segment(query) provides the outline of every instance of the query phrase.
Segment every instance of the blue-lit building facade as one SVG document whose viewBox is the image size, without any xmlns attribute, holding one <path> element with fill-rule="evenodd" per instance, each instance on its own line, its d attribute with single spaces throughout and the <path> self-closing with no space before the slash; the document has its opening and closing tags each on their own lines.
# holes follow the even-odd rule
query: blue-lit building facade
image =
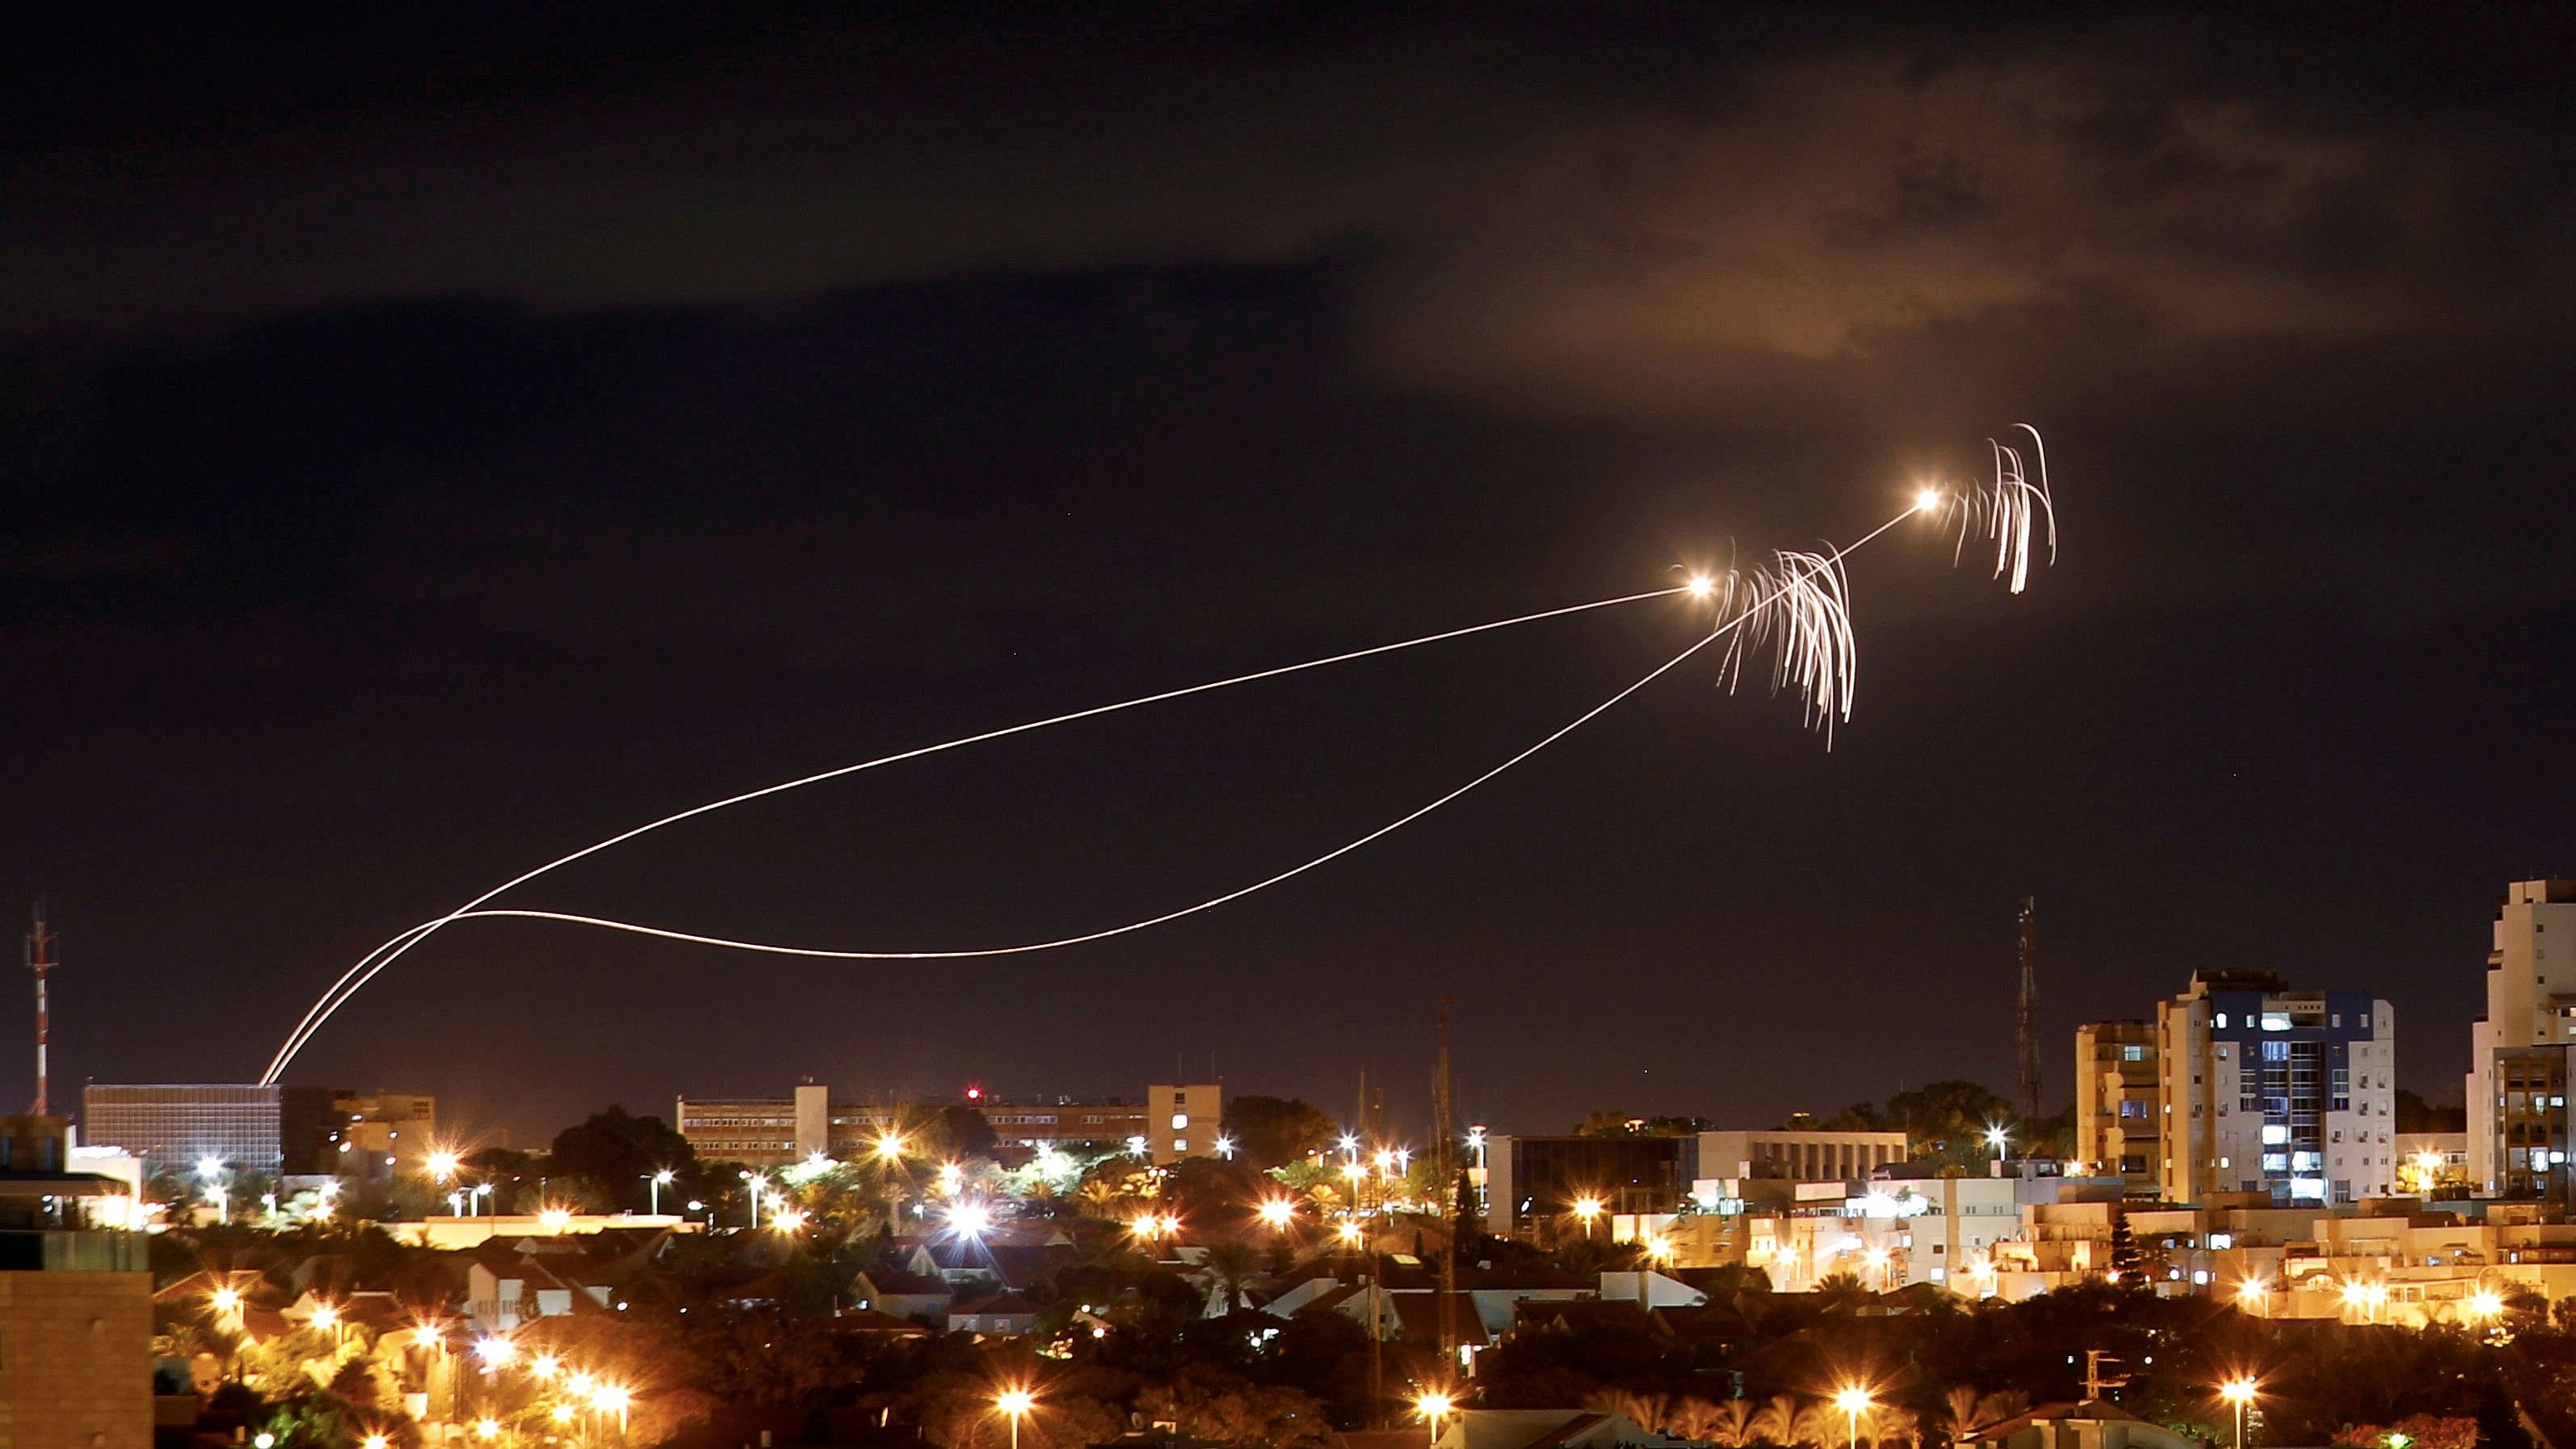
<svg viewBox="0 0 2576 1449">
<path fill-rule="evenodd" d="M 2290 991 L 2280 977 L 2268 971 L 2196 972 L 2189 991 L 2158 1006 L 2163 1112 L 2161 1189 L 2168 1202 L 2206 1202 L 2219 1194 L 2259 1194 L 2280 1205 L 2349 1203 L 2393 1194 L 2400 1153 L 2394 1121 L 2395 1043 L 2393 1009 L 2366 991 Z"/>
</svg>

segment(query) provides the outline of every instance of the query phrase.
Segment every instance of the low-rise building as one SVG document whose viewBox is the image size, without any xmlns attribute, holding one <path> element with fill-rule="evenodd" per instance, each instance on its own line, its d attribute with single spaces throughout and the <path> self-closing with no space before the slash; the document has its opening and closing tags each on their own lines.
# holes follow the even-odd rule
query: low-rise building
<svg viewBox="0 0 2576 1449">
<path fill-rule="evenodd" d="M 154 1437 L 151 1279 L 142 1235 L 77 1231 L 0 1231 L 0 1427 L 6 1443 L 35 1446 L 80 1446 L 84 1449 L 149 1449 Z"/>
</svg>

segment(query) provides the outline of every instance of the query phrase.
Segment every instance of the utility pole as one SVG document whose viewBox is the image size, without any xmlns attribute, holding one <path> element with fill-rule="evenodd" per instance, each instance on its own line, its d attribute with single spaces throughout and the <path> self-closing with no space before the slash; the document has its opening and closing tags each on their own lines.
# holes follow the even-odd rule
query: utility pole
<svg viewBox="0 0 2576 1449">
<path fill-rule="evenodd" d="M 2025 896 L 2020 905 L 2019 1060 L 2019 1082 L 2027 1132 L 2041 1116 L 2042 1075 L 2038 1031 L 2035 974 L 2035 896 Z"/>
<path fill-rule="evenodd" d="M 53 953 L 55 938 L 47 927 L 44 904 L 41 899 L 34 904 L 32 932 L 26 937 L 26 961 L 34 977 L 36 1010 L 35 1019 L 35 1090 L 31 1112 L 37 1116 L 49 1115 L 49 1081 L 48 1062 L 49 1018 L 48 973 L 57 963 Z"/>
<path fill-rule="evenodd" d="M 1452 1113 L 1449 1038 L 1449 1007 L 1454 998 L 1444 995 L 1438 999 L 1438 1047 L 1433 1086 L 1436 1143 L 1435 1163 L 1440 1189 L 1434 1201 L 1445 1204 L 1449 1242 L 1442 1256 L 1436 1317 L 1443 1376 L 1450 1373 L 1455 1362 L 1456 1336 L 1454 1321 L 1457 1261 L 1461 1246 L 1457 1229 L 1461 1205 L 1456 1199 L 1456 1173 L 1452 1157 Z"/>
</svg>

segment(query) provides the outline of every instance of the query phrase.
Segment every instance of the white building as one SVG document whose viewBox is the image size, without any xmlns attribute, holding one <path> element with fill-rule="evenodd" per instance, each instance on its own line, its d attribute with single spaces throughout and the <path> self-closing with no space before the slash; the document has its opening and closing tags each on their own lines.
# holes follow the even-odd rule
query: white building
<svg viewBox="0 0 2576 1449">
<path fill-rule="evenodd" d="M 2551 879 L 2510 883 L 2494 923 L 2486 976 L 2487 1012 L 2473 1024 L 2472 1065 L 2466 1080 L 2470 1183 L 2484 1193 L 2517 1197 L 2565 1197 L 2566 1178 L 2566 1055 L 2576 1036 L 2576 880 Z"/>
<path fill-rule="evenodd" d="M 2160 1183 L 2166 1202 L 2202 1202 L 2215 1192 L 2263 1192 L 2277 1203 L 2347 1203 L 2393 1193 L 2400 1144 L 2393 1121 L 2395 1060 L 2393 1009 L 2387 1001 L 2347 990 L 2292 992 L 2274 972 L 2197 971 L 2187 992 L 2158 1006 L 2159 1104 L 2163 1119 Z"/>
</svg>

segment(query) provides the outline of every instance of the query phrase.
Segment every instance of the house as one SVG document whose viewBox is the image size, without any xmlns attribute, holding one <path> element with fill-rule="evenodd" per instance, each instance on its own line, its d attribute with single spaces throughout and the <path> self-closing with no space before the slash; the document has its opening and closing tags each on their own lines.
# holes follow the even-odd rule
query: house
<svg viewBox="0 0 2576 1449">
<path fill-rule="evenodd" d="M 942 1277 L 919 1274 L 902 1268 L 872 1267 L 858 1274 L 852 1285 L 854 1306 L 911 1321 L 944 1325 L 958 1292 Z"/>
<path fill-rule="evenodd" d="M 556 1268 L 533 1256 L 474 1260 L 468 1265 L 465 1313 L 480 1332 L 506 1333 L 538 1318 L 569 1316 L 577 1312 L 607 1310 L 611 1304 L 611 1286 L 584 1265 L 568 1263 Z"/>
<path fill-rule="evenodd" d="M 1958 1443 L 1986 1449 L 2199 1449 L 2198 1441 L 2167 1429 L 2105 1400 L 2044 1405 L 2012 1419 L 1962 1436 Z"/>
<path fill-rule="evenodd" d="M 953 1302 L 945 1315 L 948 1331 L 973 1333 L 989 1336 L 1025 1336 L 1036 1332 L 1038 1310 L 1033 1304 L 1016 1293 L 1004 1291 L 972 1299 Z"/>
<path fill-rule="evenodd" d="M 1621 1415 L 1570 1409 L 1516 1410 L 1462 1409 L 1449 1418 L 1431 1449 L 1616 1449 L 1620 1446 L 1644 1446 L 1648 1449 L 1682 1449 L 1695 1443 L 1654 1432 Z M 1366 1449 L 1358 1435 L 1344 1435 L 1354 1449 Z M 1413 1445 L 1421 1442 L 1420 1430 L 1402 1431 Z"/>
</svg>

